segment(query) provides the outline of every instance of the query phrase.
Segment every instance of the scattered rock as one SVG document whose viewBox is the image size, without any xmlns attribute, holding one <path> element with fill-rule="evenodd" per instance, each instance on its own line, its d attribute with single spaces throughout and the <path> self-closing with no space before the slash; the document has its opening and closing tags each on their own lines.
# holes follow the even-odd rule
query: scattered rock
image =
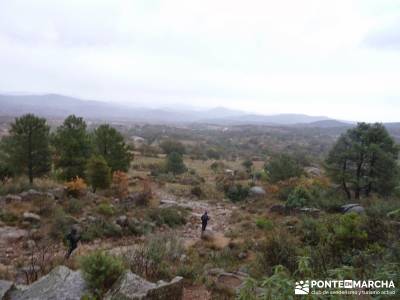
<svg viewBox="0 0 400 300">
<path fill-rule="evenodd" d="M 282 214 L 282 215 L 287 213 L 287 208 L 283 205 L 280 204 L 276 204 L 270 207 L 270 212 L 275 213 Z"/>
<path fill-rule="evenodd" d="M 40 222 L 41 218 L 40 216 L 34 213 L 28 212 L 24 212 L 23 215 L 23 220 L 31 223 L 36 223 Z"/>
<path fill-rule="evenodd" d="M 239 252 L 238 258 L 241 260 L 243 260 L 247 258 L 248 256 L 249 255 L 245 252 L 241 252 L 240 254 Z"/>
<path fill-rule="evenodd" d="M 33 201 L 38 199 L 44 196 L 44 194 L 36 190 L 32 189 L 29 190 L 21 193 L 20 194 L 22 201 Z"/>
<path fill-rule="evenodd" d="M 320 169 L 316 167 L 307 167 L 304 169 L 306 173 L 310 176 L 315 177 L 319 177 L 323 175 L 323 171 Z"/>
<path fill-rule="evenodd" d="M 5 202 L 8 203 L 20 202 L 22 201 L 22 197 L 21 196 L 8 194 L 8 195 L 5 196 Z"/>
<path fill-rule="evenodd" d="M 225 270 L 221 268 L 213 268 L 209 270 L 206 273 L 206 275 L 214 276 L 218 276 L 220 274 L 225 273 Z"/>
<path fill-rule="evenodd" d="M 340 208 L 342 209 L 342 213 L 356 213 L 361 214 L 365 213 L 365 209 L 359 204 L 346 204 L 348 205 L 344 205 Z"/>
<path fill-rule="evenodd" d="M 13 287 L 14 285 L 14 283 L 9 281 L 0 280 L 0 299 L 7 299 L 8 293 Z"/>
<path fill-rule="evenodd" d="M 148 281 L 129 271 L 119 279 L 105 296 L 104 300 L 122 300 L 120 299 L 129 300 L 165 300 L 174 299 L 178 300 L 182 299 L 183 291 L 183 277 L 175 277 L 172 281 L 168 283 L 161 281 L 156 284 Z"/>
<path fill-rule="evenodd" d="M 213 269 L 208 271 L 208 275 L 214 284 L 217 290 L 224 291 L 222 292 L 227 293 L 232 296 L 236 295 L 243 286 L 245 280 L 248 276 L 248 274 L 242 272 L 228 273 L 221 269 Z M 212 271 L 214 272 L 209 272 Z"/>
<path fill-rule="evenodd" d="M 303 207 L 304 208 L 300 208 L 296 209 L 296 212 L 313 216 L 314 217 L 319 217 L 321 211 L 319 209 L 315 208 L 311 208 Z"/>
<path fill-rule="evenodd" d="M 181 263 L 185 263 L 189 260 L 188 259 L 187 255 L 183 254 L 182 254 L 179 259 Z"/>
<path fill-rule="evenodd" d="M 6 227 L 0 227 L 0 241 L 9 242 L 7 243 L 12 243 L 20 240 L 28 235 L 28 231 L 23 229 L 20 229 L 16 227 L 4 226 Z"/>
<path fill-rule="evenodd" d="M 116 224 L 117 224 L 122 227 L 126 227 L 130 224 L 129 223 L 128 219 L 126 215 L 121 215 L 123 216 L 119 216 L 116 220 Z"/>
<path fill-rule="evenodd" d="M 60 300 L 80 300 L 87 291 L 85 282 L 80 271 L 73 271 L 64 266 L 59 266 L 51 271 L 50 273 L 29 286 L 18 286 L 9 292 L 9 300 L 51 300 L 55 299 Z"/>
<path fill-rule="evenodd" d="M 161 199 L 160 202 L 160 207 L 165 207 L 178 206 L 178 202 L 173 200 L 163 199 Z"/>
<path fill-rule="evenodd" d="M 249 192 L 250 196 L 255 197 L 262 197 L 266 195 L 266 191 L 261 187 L 259 186 L 255 186 L 251 188 L 250 188 Z"/>
<path fill-rule="evenodd" d="M 48 193 L 52 195 L 53 195 L 53 197 L 57 200 L 59 200 L 63 198 L 65 194 L 65 192 L 64 188 L 60 187 L 58 187 L 51 189 Z"/>
</svg>

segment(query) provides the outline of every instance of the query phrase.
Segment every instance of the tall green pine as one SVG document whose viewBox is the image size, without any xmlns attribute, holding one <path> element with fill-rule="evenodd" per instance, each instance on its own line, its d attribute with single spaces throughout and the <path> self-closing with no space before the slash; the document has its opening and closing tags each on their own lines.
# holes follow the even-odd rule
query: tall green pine
<svg viewBox="0 0 400 300">
<path fill-rule="evenodd" d="M 61 177 L 66 180 L 70 180 L 78 176 L 82 178 L 85 176 L 85 168 L 91 153 L 91 145 L 89 136 L 86 130 L 87 126 L 83 118 L 77 117 L 74 114 L 66 118 L 61 126 L 58 127 L 54 136 L 53 140 L 55 151 L 55 167 L 61 171 Z"/>
<path fill-rule="evenodd" d="M 15 122 L 11 124 L 10 135 L 4 139 L 2 145 L 5 157 L 7 156 L 8 164 L 17 175 L 23 174 L 27 175 L 31 184 L 32 184 L 35 177 L 39 177 L 48 173 L 51 169 L 51 156 L 49 144 L 49 127 L 44 118 L 40 118 L 32 114 L 27 114 L 15 119 Z"/>
<path fill-rule="evenodd" d="M 118 170 L 121 171 L 128 171 L 131 159 L 131 155 L 129 147 L 126 144 L 122 135 L 114 128 L 107 124 L 99 126 L 94 132 L 93 137 L 93 142 L 96 154 L 103 156 L 109 166 L 113 172 Z"/>
</svg>

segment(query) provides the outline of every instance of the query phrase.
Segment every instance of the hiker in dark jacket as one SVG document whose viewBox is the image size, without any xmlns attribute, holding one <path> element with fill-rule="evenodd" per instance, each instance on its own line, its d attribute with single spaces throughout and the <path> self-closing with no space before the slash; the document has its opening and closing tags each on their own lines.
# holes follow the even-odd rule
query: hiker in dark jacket
<svg viewBox="0 0 400 300">
<path fill-rule="evenodd" d="M 65 256 L 66 259 L 70 259 L 69 258 L 72 253 L 77 247 L 79 240 L 80 242 L 81 237 L 78 232 L 76 228 L 72 227 L 70 232 L 66 237 L 66 238 L 68 242 L 68 250 Z"/>
<path fill-rule="evenodd" d="M 201 216 L 202 228 L 202 232 L 204 232 L 206 230 L 207 224 L 210 219 L 209 215 L 208 217 L 208 213 L 206 210 L 205 213 Z"/>
</svg>

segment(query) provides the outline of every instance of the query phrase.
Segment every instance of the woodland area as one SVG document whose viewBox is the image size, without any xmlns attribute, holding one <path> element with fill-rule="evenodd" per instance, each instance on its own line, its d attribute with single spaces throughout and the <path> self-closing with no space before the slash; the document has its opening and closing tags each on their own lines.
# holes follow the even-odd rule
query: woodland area
<svg viewBox="0 0 400 300">
<path fill-rule="evenodd" d="M 181 299 L 294 299 L 295 281 L 308 278 L 369 280 L 374 279 L 394 281 L 398 295 L 400 280 L 400 178 L 398 141 L 383 124 L 360 123 L 354 126 L 322 128 L 310 127 L 194 124 L 186 126 L 88 123 L 82 118 L 72 115 L 60 122 L 50 122 L 31 113 L 8 121 L 0 145 L 0 279 L 23 284 L 32 284 L 58 266 L 64 265 L 73 270 L 81 270 L 86 287 L 81 299 L 119 299 L 112 292 L 122 276 L 128 271 L 152 282 L 175 280 L 182 277 Z M 78 246 L 69 259 L 64 258 L 71 228 L 81 237 Z M 207 229 L 202 233 L 200 217 L 206 210 L 210 218 Z M 386 295 L 385 299 L 399 299 L 394 295 Z M 317 295 L 309 295 L 309 299 L 322 299 Z M 333 295 L 329 299 L 344 299 Z"/>
</svg>

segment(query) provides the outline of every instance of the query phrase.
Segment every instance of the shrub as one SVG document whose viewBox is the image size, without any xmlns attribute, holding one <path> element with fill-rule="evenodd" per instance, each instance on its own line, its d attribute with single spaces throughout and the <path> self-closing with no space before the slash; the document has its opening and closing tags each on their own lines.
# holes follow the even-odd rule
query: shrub
<svg viewBox="0 0 400 300">
<path fill-rule="evenodd" d="M 180 174 L 184 173 L 187 169 L 183 161 L 182 154 L 181 154 L 177 152 L 173 152 L 169 154 L 168 155 L 166 159 L 166 172 L 170 172 L 174 174 Z"/>
<path fill-rule="evenodd" d="M 368 239 L 368 235 L 366 231 L 362 228 L 363 221 L 361 216 L 355 213 L 349 213 L 341 216 L 339 220 L 339 224 L 333 227 L 334 233 L 333 239 L 334 245 L 337 249 L 359 249 L 364 247 Z"/>
<path fill-rule="evenodd" d="M 113 173 L 112 182 L 112 188 L 116 196 L 120 198 L 125 198 L 129 193 L 129 179 L 127 173 L 120 171 L 116 171 Z"/>
<path fill-rule="evenodd" d="M 276 183 L 276 182 L 289 179 L 294 177 L 298 177 L 304 172 L 300 165 L 293 157 L 286 154 L 282 154 L 272 158 L 271 161 L 266 164 L 265 169 L 268 174 L 270 179 L 272 183 Z"/>
<path fill-rule="evenodd" d="M 184 215 L 183 210 L 176 207 L 167 207 L 169 208 L 164 208 L 154 209 L 150 211 L 149 216 L 151 220 L 155 222 L 159 226 L 165 224 L 166 224 L 170 227 L 174 227 L 186 224 L 186 220 Z"/>
<path fill-rule="evenodd" d="M 210 159 L 220 159 L 221 155 L 221 153 L 218 149 L 214 148 L 208 148 L 206 152 L 206 156 Z"/>
<path fill-rule="evenodd" d="M 68 216 L 62 208 L 57 208 L 53 213 L 52 221 L 50 229 L 50 235 L 53 239 L 58 240 L 63 239 L 70 230 L 71 226 L 75 223 L 74 219 L 69 215 Z"/>
<path fill-rule="evenodd" d="M 13 176 L 13 173 L 10 167 L 6 165 L 2 164 L 0 164 L 0 182 L 4 183 L 10 178 Z"/>
<path fill-rule="evenodd" d="M 252 169 L 253 164 L 252 160 L 248 159 L 246 161 L 245 159 L 242 163 L 243 168 L 244 167 L 246 171 L 250 173 L 251 171 L 251 167 Z"/>
<path fill-rule="evenodd" d="M 72 197 L 77 198 L 83 195 L 84 195 L 85 192 L 87 188 L 87 186 L 83 179 L 79 177 L 75 177 L 74 179 L 70 181 L 65 184 L 65 188 L 67 193 L 67 195 Z"/>
<path fill-rule="evenodd" d="M 104 190 L 110 186 L 111 177 L 110 179 L 111 170 L 106 161 L 102 156 L 92 156 L 89 161 L 87 165 L 87 177 L 92 187 L 94 192 L 99 188 Z"/>
<path fill-rule="evenodd" d="M 77 214 L 81 212 L 83 207 L 83 203 L 81 200 L 74 198 L 70 198 L 66 203 L 66 208 L 65 208 L 67 212 L 74 215 L 75 214 Z"/>
<path fill-rule="evenodd" d="M 268 219 L 264 218 L 260 218 L 256 220 L 256 226 L 261 229 L 266 230 L 270 230 L 274 228 L 272 221 Z"/>
<path fill-rule="evenodd" d="M 297 248 L 296 243 L 290 235 L 284 231 L 275 232 L 275 233 L 268 237 L 265 241 L 260 244 L 258 251 L 257 268 L 261 268 L 260 270 L 265 276 L 265 272 L 270 275 L 272 272 L 272 268 L 277 265 L 281 265 L 287 268 L 292 272 L 296 269 L 296 260 L 297 254 L 296 250 Z"/>
<path fill-rule="evenodd" d="M 13 226 L 17 224 L 19 220 L 19 216 L 11 212 L 1 209 L 0 212 L 0 221 L 1 221 L 8 225 Z"/>
<path fill-rule="evenodd" d="M 99 213 L 105 216 L 113 216 L 115 213 L 115 208 L 108 203 L 104 202 L 100 204 L 97 209 L 98 213 Z"/>
<path fill-rule="evenodd" d="M 82 241 L 91 241 L 99 238 L 110 237 L 120 237 L 123 233 L 120 227 L 115 224 L 115 223 L 99 219 L 94 222 L 89 224 L 87 228 L 83 231 L 82 236 Z"/>
<path fill-rule="evenodd" d="M 203 195 L 203 192 L 200 186 L 197 185 L 195 186 L 191 189 L 191 194 L 199 198 Z"/>
<path fill-rule="evenodd" d="M 88 286 L 95 294 L 100 295 L 104 294 L 116 281 L 123 273 L 125 268 L 124 267 L 123 261 L 119 258 L 112 256 L 101 251 L 96 251 L 80 259 L 80 264 L 83 274 L 83 276 Z"/>
<path fill-rule="evenodd" d="M 311 196 L 309 192 L 305 187 L 299 186 L 298 186 L 290 193 L 287 199 L 286 203 L 286 207 L 291 208 L 303 207 L 309 204 L 310 204 Z"/>
<path fill-rule="evenodd" d="M 123 255 L 132 272 L 151 280 L 165 279 L 170 277 L 172 270 L 177 264 L 179 259 L 184 252 L 184 248 L 181 240 L 174 235 L 163 235 L 159 236 L 152 236 L 145 244 L 127 252 Z"/>
<path fill-rule="evenodd" d="M 160 146 L 164 153 L 168 155 L 174 152 L 182 155 L 185 154 L 186 150 L 184 146 L 181 142 L 170 139 L 166 139 L 168 140 L 165 140 L 160 143 Z"/>
<path fill-rule="evenodd" d="M 317 245 L 326 237 L 328 233 L 325 224 L 324 225 L 321 221 L 308 217 L 304 217 L 300 226 L 300 231 L 302 232 L 303 238 L 302 237 L 303 241 L 304 242 L 308 245 L 315 246 Z"/>
<path fill-rule="evenodd" d="M 225 191 L 225 193 L 226 197 L 230 199 L 231 201 L 236 202 L 241 201 L 247 198 L 249 194 L 249 188 L 246 186 L 243 187 L 241 184 L 235 184 L 237 185 L 232 185 L 228 187 Z"/>
</svg>

